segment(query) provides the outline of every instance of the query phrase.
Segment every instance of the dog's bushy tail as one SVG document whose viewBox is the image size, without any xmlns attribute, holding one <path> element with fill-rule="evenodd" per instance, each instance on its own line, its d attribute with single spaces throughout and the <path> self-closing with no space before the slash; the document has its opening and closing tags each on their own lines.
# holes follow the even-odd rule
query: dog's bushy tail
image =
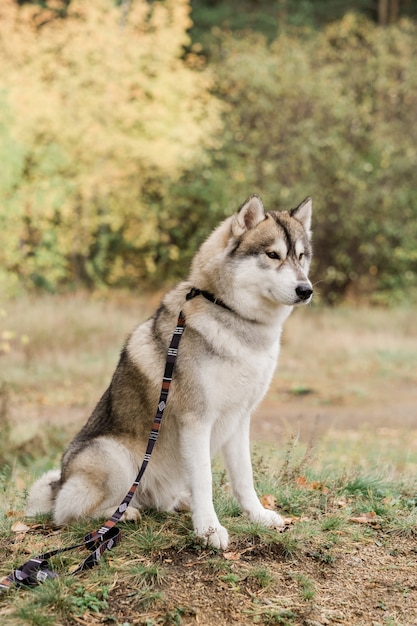
<svg viewBox="0 0 417 626">
<path fill-rule="evenodd" d="M 60 481 L 61 474 L 59 469 L 55 469 L 47 472 L 40 477 L 32 486 L 29 491 L 27 503 L 25 511 L 25 515 L 31 517 L 37 514 L 48 513 L 52 511 L 56 488 Z"/>
</svg>

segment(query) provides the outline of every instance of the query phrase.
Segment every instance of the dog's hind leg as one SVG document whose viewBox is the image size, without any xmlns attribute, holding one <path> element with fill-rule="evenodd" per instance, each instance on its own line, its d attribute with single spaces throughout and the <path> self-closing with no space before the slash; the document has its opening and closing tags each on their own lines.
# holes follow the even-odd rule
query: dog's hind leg
<svg viewBox="0 0 417 626">
<path fill-rule="evenodd" d="M 25 512 L 25 515 L 31 517 L 38 514 L 48 513 L 52 511 L 55 492 L 60 480 L 60 470 L 51 470 L 42 475 L 32 486 L 29 491 Z"/>
<path fill-rule="evenodd" d="M 67 475 L 56 497 L 54 508 L 54 520 L 59 526 L 86 517 L 96 518 L 109 517 L 121 502 L 132 484 L 137 472 L 137 468 L 132 456 L 127 448 L 122 443 L 103 437 L 94 441 L 92 445 L 83 449 L 70 461 L 65 473 Z M 133 507 L 129 507 L 124 515 L 124 520 L 132 520 L 137 521 L 140 517 L 139 511 Z"/>
</svg>

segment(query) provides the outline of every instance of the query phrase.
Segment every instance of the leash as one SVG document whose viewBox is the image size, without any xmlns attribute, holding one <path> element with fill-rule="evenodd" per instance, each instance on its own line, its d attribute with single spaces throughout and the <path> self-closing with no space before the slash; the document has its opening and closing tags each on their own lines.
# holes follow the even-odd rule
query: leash
<svg viewBox="0 0 417 626">
<path fill-rule="evenodd" d="M 116 525 L 130 504 L 149 462 L 158 437 L 168 397 L 178 353 L 178 348 L 186 326 L 185 316 L 182 310 L 178 317 L 176 326 L 168 348 L 164 372 L 158 404 L 143 461 L 135 480 L 123 500 L 109 519 L 97 530 L 86 535 L 81 543 L 53 550 L 31 558 L 12 572 L 0 582 L 0 593 L 11 589 L 14 585 L 32 587 L 39 585 L 49 579 L 57 578 L 58 574 L 51 569 L 49 559 L 59 554 L 79 548 L 85 547 L 90 553 L 70 575 L 74 575 L 97 565 L 104 552 L 113 548 L 121 542 L 121 531 Z M 186 297 L 187 301 L 201 295 L 211 302 L 229 310 L 232 310 L 208 291 L 192 288 Z"/>
</svg>

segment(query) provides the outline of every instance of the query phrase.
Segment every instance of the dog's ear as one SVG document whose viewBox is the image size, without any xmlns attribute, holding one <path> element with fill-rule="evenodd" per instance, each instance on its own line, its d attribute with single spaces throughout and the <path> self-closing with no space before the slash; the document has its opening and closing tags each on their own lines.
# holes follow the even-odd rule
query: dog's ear
<svg viewBox="0 0 417 626">
<path fill-rule="evenodd" d="M 244 204 L 240 208 L 234 218 L 232 225 L 232 233 L 235 238 L 239 237 L 249 230 L 256 226 L 265 219 L 265 211 L 261 200 L 258 195 L 254 194 L 248 198 Z"/>
<path fill-rule="evenodd" d="M 312 208 L 312 200 L 309 196 L 298 206 L 290 211 L 290 215 L 301 223 L 306 231 L 309 237 L 311 236 L 311 230 Z"/>
</svg>

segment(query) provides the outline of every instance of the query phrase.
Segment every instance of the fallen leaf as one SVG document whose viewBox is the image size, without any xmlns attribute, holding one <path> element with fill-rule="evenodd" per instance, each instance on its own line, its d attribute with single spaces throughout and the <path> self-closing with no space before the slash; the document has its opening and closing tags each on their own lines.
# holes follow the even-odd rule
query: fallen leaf
<svg viewBox="0 0 417 626">
<path fill-rule="evenodd" d="M 317 481 L 307 481 L 306 477 L 304 476 L 300 476 L 296 478 L 296 482 L 298 485 L 307 489 L 316 490 L 320 491 L 326 495 L 329 491 L 325 484 L 323 482 Z"/>
<path fill-rule="evenodd" d="M 311 485 L 311 489 L 320 491 L 324 494 L 330 493 L 329 492 L 329 490 L 323 482 L 317 481 L 312 481 Z"/>
<path fill-rule="evenodd" d="M 362 513 L 362 514 L 356 517 L 351 517 L 350 516 L 349 521 L 356 523 L 363 524 L 377 524 L 378 522 L 378 518 L 375 512 L 371 510 L 371 512 Z"/>
<path fill-rule="evenodd" d="M 382 502 L 387 505 L 391 506 L 395 506 L 399 502 L 399 498 L 397 498 L 390 496 L 391 497 L 387 497 L 383 498 Z"/>
<path fill-rule="evenodd" d="M 22 522 L 17 521 L 12 524 L 11 530 L 16 533 L 25 533 L 29 531 L 30 530 L 30 526 L 28 526 Z"/>
<path fill-rule="evenodd" d="M 223 557 L 227 560 L 237 561 L 240 560 L 242 554 L 236 551 L 230 551 L 228 552 L 224 552 Z"/>
<path fill-rule="evenodd" d="M 263 495 L 260 499 L 262 505 L 265 509 L 274 510 L 276 509 L 276 498 L 271 494 L 266 494 L 268 495 Z"/>
</svg>

